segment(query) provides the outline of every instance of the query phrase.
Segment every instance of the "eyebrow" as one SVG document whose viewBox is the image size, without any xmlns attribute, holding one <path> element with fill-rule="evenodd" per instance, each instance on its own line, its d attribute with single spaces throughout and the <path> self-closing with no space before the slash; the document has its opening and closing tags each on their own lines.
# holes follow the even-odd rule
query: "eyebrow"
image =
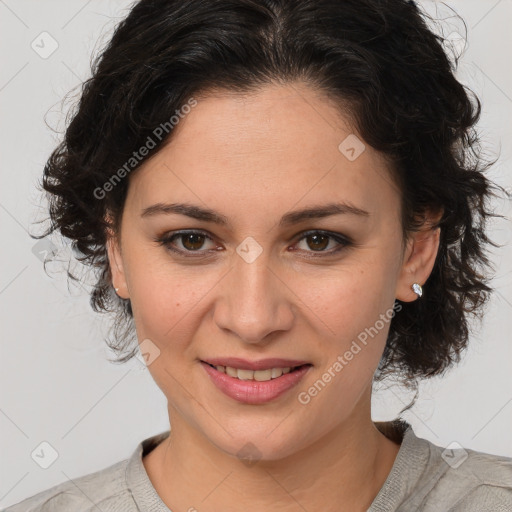
<svg viewBox="0 0 512 512">
<path fill-rule="evenodd" d="M 224 226 L 229 226 L 230 222 L 225 216 L 213 210 L 185 203 L 157 203 L 142 210 L 141 216 L 142 218 L 163 214 L 167 215 L 174 214 L 181 214 L 202 221 L 215 223 Z M 315 206 L 287 213 L 282 217 L 279 225 L 282 226 L 297 224 L 305 220 L 327 217 L 342 214 L 349 214 L 364 217 L 370 217 L 369 212 L 348 203 L 330 203 L 325 205 Z"/>
</svg>

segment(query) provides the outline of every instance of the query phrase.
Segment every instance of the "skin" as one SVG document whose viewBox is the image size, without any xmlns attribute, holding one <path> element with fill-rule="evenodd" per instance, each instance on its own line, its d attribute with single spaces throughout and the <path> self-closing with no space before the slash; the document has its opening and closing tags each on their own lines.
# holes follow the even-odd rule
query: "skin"
<svg viewBox="0 0 512 512">
<path fill-rule="evenodd" d="M 139 341 L 150 339 L 162 352 L 147 368 L 167 398 L 171 435 L 142 460 L 151 481 L 165 504 L 173 511 L 366 511 L 389 475 L 400 446 L 379 433 L 371 418 L 372 380 L 385 346 L 389 323 L 307 404 L 300 403 L 296 396 L 313 385 L 362 332 L 392 308 L 396 297 L 404 302 L 418 299 L 410 286 L 415 282 L 424 284 L 432 270 L 439 245 L 439 231 L 428 228 L 434 217 L 428 213 L 425 228 L 403 241 L 400 220 L 400 194 L 385 159 L 368 145 L 356 160 L 349 161 L 337 147 L 348 135 L 356 132 L 334 103 L 306 84 L 269 85 L 247 95 L 219 91 L 206 94 L 176 128 L 171 141 L 131 176 L 119 236 L 112 234 L 107 245 L 113 284 L 120 296 L 131 300 Z M 229 355 L 257 361 L 270 356 L 308 360 L 313 366 L 297 386 L 272 402 L 256 405 L 243 404 L 224 395 L 211 382 L 199 360 Z M 281 228 L 278 223 L 284 214 L 297 209 L 343 201 L 369 212 L 367 216 L 340 214 Z M 173 213 L 141 217 L 141 210 L 156 203 L 184 202 L 212 209 L 227 217 L 231 226 L 222 226 Z M 203 251 L 204 257 L 178 256 L 153 240 L 162 234 L 188 229 L 202 230 L 209 236 L 191 242 L 179 237 L 173 241 L 175 249 Z M 319 229 L 341 234 L 354 241 L 336 254 L 327 254 L 340 245 L 333 239 L 302 238 L 302 232 Z M 235 251 L 249 235 L 263 248 L 261 254 L 250 264 Z M 249 441 L 258 449 L 258 462 L 250 465 L 236 455 Z"/>
</svg>

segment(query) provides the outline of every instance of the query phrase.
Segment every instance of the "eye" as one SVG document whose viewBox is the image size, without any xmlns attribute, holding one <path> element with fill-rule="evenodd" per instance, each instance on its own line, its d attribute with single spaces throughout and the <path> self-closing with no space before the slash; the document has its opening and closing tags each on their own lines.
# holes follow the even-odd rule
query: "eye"
<svg viewBox="0 0 512 512">
<path fill-rule="evenodd" d="M 200 257 L 207 250 L 201 250 L 206 239 L 213 241 L 212 238 L 205 233 L 200 231 L 183 231 L 179 232 L 169 233 L 154 240 L 174 252 L 194 257 L 194 255 L 185 253 L 192 253 L 197 252 Z M 179 241 L 181 248 L 175 246 L 175 240 Z"/>
<path fill-rule="evenodd" d="M 319 256 L 330 255 L 337 253 L 346 247 L 352 245 L 352 242 L 346 237 L 341 234 L 315 230 L 317 231 L 308 231 L 302 235 L 298 242 L 305 241 L 305 246 L 313 250 L 309 251 L 306 248 L 306 252 L 320 253 Z M 332 250 L 325 250 L 333 240 L 337 245 Z"/>
</svg>

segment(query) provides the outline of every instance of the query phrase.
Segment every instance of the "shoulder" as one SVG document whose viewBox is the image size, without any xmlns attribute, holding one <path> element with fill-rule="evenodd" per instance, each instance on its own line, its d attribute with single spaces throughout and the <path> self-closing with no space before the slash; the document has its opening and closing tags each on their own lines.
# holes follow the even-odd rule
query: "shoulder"
<svg viewBox="0 0 512 512">
<path fill-rule="evenodd" d="M 486 510 L 496 512 L 512 511 L 512 458 L 505 457 L 466 449 L 467 458 L 460 467 L 449 469 L 446 474 L 447 483 L 444 487 L 459 490 L 458 495 L 459 501 L 454 504 L 454 512 L 467 512 L 476 511 L 481 512 Z"/>
<path fill-rule="evenodd" d="M 428 512 L 512 512 L 512 458 L 464 448 L 455 441 L 446 446 L 439 446 L 428 440 L 416 435 L 411 425 L 400 419 L 385 424 L 375 423 L 384 435 L 388 429 L 393 431 L 401 446 L 392 469 L 383 487 L 370 507 L 369 512 L 380 512 L 384 511 L 405 512 L 417 511 Z"/>
<path fill-rule="evenodd" d="M 126 484 L 125 472 L 128 461 L 127 459 L 106 468 L 84 476 L 66 481 L 26 499 L 21 502 L 6 509 L 2 512 L 84 512 L 115 509 L 130 512 L 130 506 L 133 502 L 130 492 Z"/>
<path fill-rule="evenodd" d="M 512 458 L 461 448 L 443 448 L 428 442 L 430 446 L 430 456 L 429 467 L 425 474 L 426 479 L 422 481 L 428 491 L 425 498 L 426 510 L 434 510 L 441 505 L 451 512 L 512 512 Z"/>
</svg>

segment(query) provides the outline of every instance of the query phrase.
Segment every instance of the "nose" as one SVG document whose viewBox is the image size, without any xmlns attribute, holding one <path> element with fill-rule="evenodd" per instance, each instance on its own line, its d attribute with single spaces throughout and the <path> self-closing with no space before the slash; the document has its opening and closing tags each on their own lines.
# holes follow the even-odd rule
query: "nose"
<svg viewBox="0 0 512 512">
<path fill-rule="evenodd" d="M 221 330 L 229 331 L 238 337 L 242 342 L 251 344 L 266 343 L 272 338 L 271 334 L 280 331 L 287 331 L 292 327 L 294 319 L 294 310 L 291 298 L 295 296 L 287 282 L 278 275 L 276 271 L 270 268 L 268 259 L 263 252 L 255 261 L 249 262 L 238 256 L 234 258 L 233 266 L 222 282 L 214 313 L 214 321 Z"/>
</svg>

